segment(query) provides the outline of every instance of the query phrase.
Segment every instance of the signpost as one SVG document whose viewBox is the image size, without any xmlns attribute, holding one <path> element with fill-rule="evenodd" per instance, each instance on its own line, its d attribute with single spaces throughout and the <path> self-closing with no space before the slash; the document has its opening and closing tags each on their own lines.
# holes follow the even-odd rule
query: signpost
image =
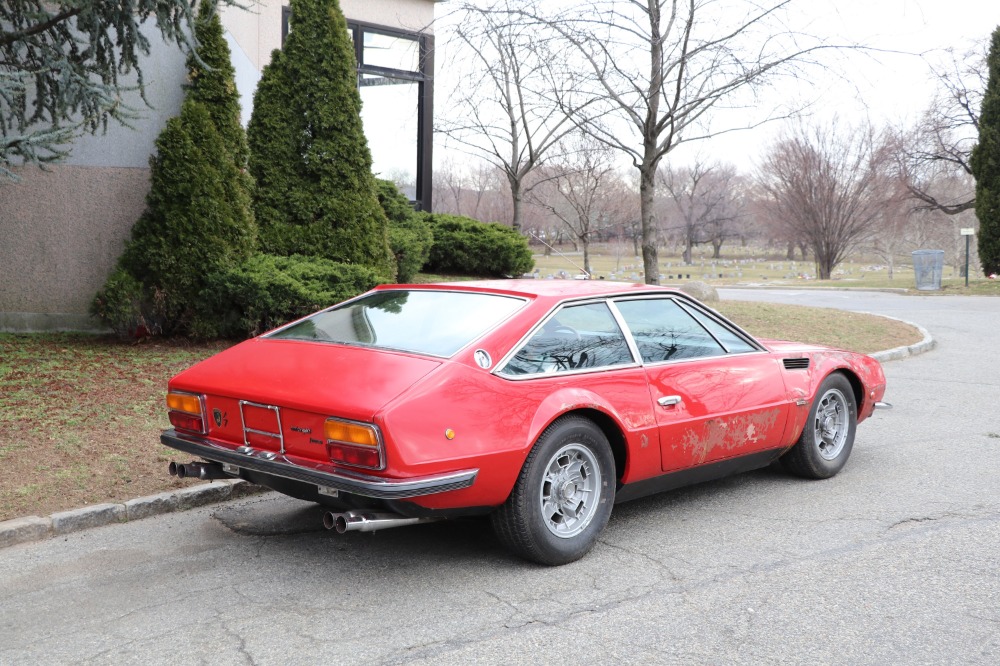
<svg viewBox="0 0 1000 666">
<path fill-rule="evenodd" d="M 969 265 L 970 243 L 971 236 L 974 235 L 974 228 L 960 228 L 960 235 L 965 236 L 966 238 L 965 265 L 965 286 L 969 287 Z"/>
</svg>

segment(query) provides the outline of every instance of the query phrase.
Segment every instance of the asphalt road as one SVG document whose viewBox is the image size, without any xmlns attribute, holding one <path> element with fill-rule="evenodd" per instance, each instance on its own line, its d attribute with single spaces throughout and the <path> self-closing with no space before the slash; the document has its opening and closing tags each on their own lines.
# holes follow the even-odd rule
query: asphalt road
<svg viewBox="0 0 1000 666">
<path fill-rule="evenodd" d="M 618 506 L 600 543 L 583 561 L 553 569 L 527 564 L 503 553 L 484 524 L 452 521 L 343 537 L 322 529 L 316 508 L 270 494 L 0 550 L 0 664 L 187 664 L 418 664 L 661 663 L 1000 664 L 1000 490 L 1000 299 L 774 291 L 725 291 L 724 297 L 752 298 L 880 312 L 922 324 L 939 340 L 936 351 L 886 364 L 892 409 L 861 424 L 852 458 L 841 475 L 824 482 L 801 481 L 769 469 Z"/>
</svg>

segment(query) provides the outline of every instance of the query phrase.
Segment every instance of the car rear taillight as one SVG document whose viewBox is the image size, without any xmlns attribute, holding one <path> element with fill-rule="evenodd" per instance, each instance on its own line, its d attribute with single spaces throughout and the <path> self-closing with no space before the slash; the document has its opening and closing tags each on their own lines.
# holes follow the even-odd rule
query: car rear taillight
<svg viewBox="0 0 1000 666">
<path fill-rule="evenodd" d="M 332 462 L 370 469 L 383 469 L 385 464 L 382 440 L 378 429 L 372 425 L 330 418 L 324 424 L 328 457 Z"/>
<path fill-rule="evenodd" d="M 167 397 L 168 414 L 170 423 L 176 428 L 200 434 L 205 434 L 204 403 L 204 396 L 178 391 L 169 391 Z"/>
</svg>

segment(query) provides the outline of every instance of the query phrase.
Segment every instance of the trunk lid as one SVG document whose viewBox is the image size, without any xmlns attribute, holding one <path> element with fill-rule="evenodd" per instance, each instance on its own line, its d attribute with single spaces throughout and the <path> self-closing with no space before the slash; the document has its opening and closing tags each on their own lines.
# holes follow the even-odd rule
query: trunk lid
<svg viewBox="0 0 1000 666">
<path fill-rule="evenodd" d="M 388 351 L 319 342 L 257 338 L 238 345 L 199 363 L 174 377 L 169 388 L 223 398 L 247 401 L 330 416 L 370 422 L 379 409 L 441 364 L 441 360 Z"/>
</svg>

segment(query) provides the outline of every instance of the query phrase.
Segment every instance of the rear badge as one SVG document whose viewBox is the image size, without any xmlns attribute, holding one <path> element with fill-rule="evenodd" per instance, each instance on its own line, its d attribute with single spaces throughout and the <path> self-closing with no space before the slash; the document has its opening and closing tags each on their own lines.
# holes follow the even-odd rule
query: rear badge
<svg viewBox="0 0 1000 666">
<path fill-rule="evenodd" d="M 223 413 L 220 409 L 217 408 L 213 410 L 213 418 L 215 423 L 217 427 L 223 427 L 228 424 L 227 414 Z"/>
<path fill-rule="evenodd" d="M 484 369 L 489 369 L 492 365 L 492 360 L 489 354 L 484 350 L 480 349 L 475 351 L 474 356 L 476 362 L 478 366 Z"/>
</svg>

